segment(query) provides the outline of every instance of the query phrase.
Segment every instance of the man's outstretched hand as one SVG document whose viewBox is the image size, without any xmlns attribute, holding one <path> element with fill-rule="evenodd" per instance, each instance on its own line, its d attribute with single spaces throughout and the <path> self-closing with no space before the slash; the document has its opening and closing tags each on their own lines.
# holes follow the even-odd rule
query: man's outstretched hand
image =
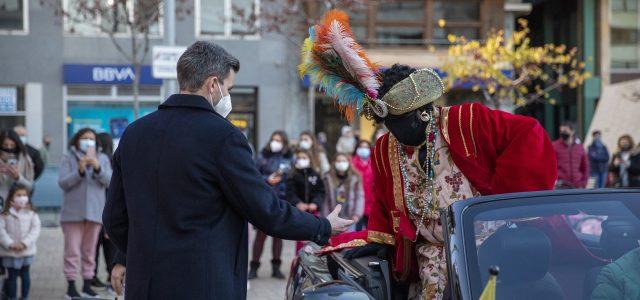
<svg viewBox="0 0 640 300">
<path fill-rule="evenodd" d="M 356 222 L 353 220 L 344 219 L 339 217 L 339 214 L 342 208 L 342 204 L 338 204 L 332 212 L 325 218 L 329 221 L 331 225 L 332 235 L 335 235 L 346 231 L 349 227 Z"/>
</svg>

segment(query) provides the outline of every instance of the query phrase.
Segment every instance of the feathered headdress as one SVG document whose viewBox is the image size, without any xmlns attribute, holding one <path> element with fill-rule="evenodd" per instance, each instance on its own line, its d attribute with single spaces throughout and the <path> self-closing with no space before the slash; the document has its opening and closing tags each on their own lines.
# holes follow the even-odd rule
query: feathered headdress
<svg viewBox="0 0 640 300">
<path fill-rule="evenodd" d="M 345 12 L 338 10 L 331 10 L 325 14 L 320 24 L 314 26 L 309 29 L 309 37 L 304 41 L 301 51 L 302 61 L 298 68 L 301 76 L 308 75 L 311 81 L 329 96 L 335 98 L 337 106 L 349 121 L 354 120 L 356 115 L 363 113 L 370 115 L 370 110 L 382 117 L 387 116 L 387 109 L 383 102 L 377 99 L 380 84 L 378 76 L 378 66 L 373 63 L 366 57 L 362 48 L 356 41 L 349 25 L 349 17 Z"/>
</svg>

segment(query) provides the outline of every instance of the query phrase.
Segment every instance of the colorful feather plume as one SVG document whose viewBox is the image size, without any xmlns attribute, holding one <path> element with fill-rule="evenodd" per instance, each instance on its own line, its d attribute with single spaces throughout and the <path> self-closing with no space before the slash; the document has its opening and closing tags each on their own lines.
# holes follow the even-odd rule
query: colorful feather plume
<svg viewBox="0 0 640 300">
<path fill-rule="evenodd" d="M 318 85 L 323 92 L 336 99 L 337 106 L 350 122 L 363 110 L 365 103 L 377 98 L 377 91 L 380 85 L 377 75 L 378 67 L 367 58 L 361 46 L 356 42 L 349 24 L 349 17 L 345 12 L 338 10 L 331 10 L 325 14 L 320 24 L 313 26 L 309 31 L 309 36 L 304 42 L 301 48 L 301 64 L 297 67 L 301 76 L 308 75 L 313 83 Z"/>
</svg>

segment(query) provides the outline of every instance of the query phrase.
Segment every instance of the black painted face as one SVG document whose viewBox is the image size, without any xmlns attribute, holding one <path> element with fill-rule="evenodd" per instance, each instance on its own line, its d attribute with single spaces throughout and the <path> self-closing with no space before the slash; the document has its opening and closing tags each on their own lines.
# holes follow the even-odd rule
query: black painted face
<svg viewBox="0 0 640 300">
<path fill-rule="evenodd" d="M 384 122 L 385 125 L 393 135 L 401 144 L 409 146 L 420 146 L 426 139 L 426 131 L 427 123 L 423 121 L 419 118 L 419 114 L 417 110 L 415 110 L 403 115 L 387 118 Z"/>
</svg>

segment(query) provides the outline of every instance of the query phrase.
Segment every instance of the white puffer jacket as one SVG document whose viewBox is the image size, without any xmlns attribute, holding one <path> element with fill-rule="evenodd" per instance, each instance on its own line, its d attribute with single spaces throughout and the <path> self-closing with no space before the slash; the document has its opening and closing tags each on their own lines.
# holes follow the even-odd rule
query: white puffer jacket
<svg viewBox="0 0 640 300">
<path fill-rule="evenodd" d="M 33 256 L 37 253 L 36 242 L 40 234 L 41 224 L 38 215 L 33 211 L 28 209 L 24 209 L 17 211 L 12 207 L 7 214 L 0 215 L 0 257 L 22 257 Z M 23 251 L 17 252 L 9 250 L 9 246 L 15 242 L 20 242 L 26 245 L 26 247 Z"/>
</svg>

